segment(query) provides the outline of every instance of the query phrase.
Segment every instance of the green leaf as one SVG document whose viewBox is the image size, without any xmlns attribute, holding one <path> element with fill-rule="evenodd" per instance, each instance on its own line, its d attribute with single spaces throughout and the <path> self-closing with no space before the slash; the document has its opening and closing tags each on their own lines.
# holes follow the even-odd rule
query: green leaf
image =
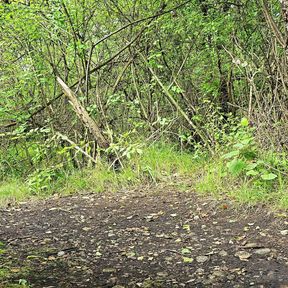
<svg viewBox="0 0 288 288">
<path fill-rule="evenodd" d="M 182 248 L 181 253 L 182 254 L 190 254 L 191 252 L 192 251 L 188 248 Z"/>
<path fill-rule="evenodd" d="M 245 117 L 241 119 L 241 126 L 243 127 L 247 127 L 249 124 L 249 120 Z"/>
<path fill-rule="evenodd" d="M 247 165 L 243 160 L 239 159 L 235 159 L 233 160 L 227 164 L 228 170 L 231 174 L 236 176 L 237 175 L 238 175 L 245 169 Z"/>
<path fill-rule="evenodd" d="M 242 152 L 242 156 L 246 158 L 244 159 L 250 160 L 254 160 L 257 156 L 256 152 L 252 150 L 246 150 L 248 151 L 244 151 Z"/>
<path fill-rule="evenodd" d="M 136 150 L 139 155 L 142 155 L 143 153 L 143 149 L 137 148 Z"/>
<path fill-rule="evenodd" d="M 241 143 L 237 143 L 232 146 L 235 148 L 240 149 L 244 148 L 244 145 Z"/>
<path fill-rule="evenodd" d="M 36 255 L 29 255 L 25 258 L 30 259 L 37 259 L 41 257 L 42 256 Z"/>
<path fill-rule="evenodd" d="M 259 172 L 255 170 L 251 170 L 247 172 L 246 175 L 249 176 L 256 176 L 260 173 Z"/>
<path fill-rule="evenodd" d="M 278 176 L 276 174 L 270 173 L 269 174 L 265 174 L 261 175 L 261 178 L 266 181 L 270 181 L 276 179 Z"/>
<path fill-rule="evenodd" d="M 25 279 L 19 279 L 18 284 L 22 286 L 27 286 L 28 285 L 28 281 Z"/>
<path fill-rule="evenodd" d="M 188 224 L 184 224 L 183 227 L 183 229 L 187 231 L 188 232 L 190 232 L 190 225 Z"/>
<path fill-rule="evenodd" d="M 257 167 L 257 163 L 250 163 L 246 166 L 246 170 L 252 170 L 256 168 Z"/>
<path fill-rule="evenodd" d="M 246 146 L 247 145 L 251 143 L 254 139 L 252 138 L 246 138 L 248 139 L 243 139 L 241 142 L 242 144 Z"/>
<path fill-rule="evenodd" d="M 183 262 L 186 263 L 191 263 L 195 260 L 193 258 L 185 257 L 183 257 Z"/>
<path fill-rule="evenodd" d="M 240 152 L 239 150 L 234 150 L 236 151 L 232 151 L 228 153 L 223 155 L 224 160 L 225 159 L 229 159 L 233 157 L 238 156 Z"/>
</svg>

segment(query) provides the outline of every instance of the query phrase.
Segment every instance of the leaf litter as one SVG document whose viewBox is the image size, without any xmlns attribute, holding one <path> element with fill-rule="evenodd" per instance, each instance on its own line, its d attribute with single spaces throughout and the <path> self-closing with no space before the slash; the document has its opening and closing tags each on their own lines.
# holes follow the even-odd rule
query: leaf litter
<svg viewBox="0 0 288 288">
<path fill-rule="evenodd" d="M 279 216 L 261 207 L 238 207 L 226 200 L 222 202 L 208 197 L 200 197 L 190 191 L 180 193 L 174 185 L 160 185 L 152 188 L 142 187 L 128 191 L 123 190 L 115 194 L 110 193 L 78 195 L 22 204 L 15 207 L 0 210 L 0 240 L 2 253 L 0 259 L 0 271 L 5 268 L 11 272 L 0 278 L 0 288 L 17 283 L 24 278 L 31 287 L 141 287 L 145 288 L 154 287 L 283 287 L 288 284 L 287 214 Z"/>
</svg>

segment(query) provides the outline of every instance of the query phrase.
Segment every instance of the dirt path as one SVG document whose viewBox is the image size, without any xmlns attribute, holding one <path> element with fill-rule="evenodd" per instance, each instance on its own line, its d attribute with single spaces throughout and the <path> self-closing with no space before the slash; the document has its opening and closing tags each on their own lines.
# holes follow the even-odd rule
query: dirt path
<svg viewBox="0 0 288 288">
<path fill-rule="evenodd" d="M 20 207 L 0 210 L 0 239 L 2 243 L 0 258 L 0 287 L 14 287 L 7 284 L 18 283 L 19 279 L 26 279 L 32 287 L 116 287 L 262 287 L 288 287 L 288 219 L 286 214 L 276 215 L 268 212 L 263 208 L 234 207 L 228 202 L 220 202 L 207 198 L 198 197 L 194 193 L 180 192 L 171 185 L 131 191 L 122 191 L 116 194 L 101 194 L 81 195 L 32 203 L 22 204 Z"/>
</svg>

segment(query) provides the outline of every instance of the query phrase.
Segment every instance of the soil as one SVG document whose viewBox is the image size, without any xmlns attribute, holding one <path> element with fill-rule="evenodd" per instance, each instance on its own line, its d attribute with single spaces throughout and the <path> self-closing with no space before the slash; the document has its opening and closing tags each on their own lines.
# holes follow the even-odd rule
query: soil
<svg viewBox="0 0 288 288">
<path fill-rule="evenodd" d="M 127 287 L 277 287 L 288 288 L 288 218 L 286 213 L 272 212 L 264 207 L 238 206 L 225 199 L 217 200 L 204 196 L 200 196 L 190 191 L 181 191 L 174 185 L 148 186 L 115 193 L 90 194 L 53 198 L 36 202 L 30 202 L 0 210 L 0 272 L 0 287 L 8 287 L 12 283 L 29 283 L 30 287 L 112 287 L 116 288 Z"/>
</svg>

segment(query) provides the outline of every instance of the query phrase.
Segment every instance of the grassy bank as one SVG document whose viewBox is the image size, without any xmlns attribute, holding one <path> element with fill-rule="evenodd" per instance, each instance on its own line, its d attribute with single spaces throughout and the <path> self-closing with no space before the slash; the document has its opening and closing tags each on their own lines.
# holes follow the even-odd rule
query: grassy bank
<svg viewBox="0 0 288 288">
<path fill-rule="evenodd" d="M 235 159 L 230 159 L 224 151 L 218 153 L 212 157 L 203 152 L 183 152 L 168 144 L 156 144 L 142 149 L 141 153 L 136 153 L 122 162 L 123 168 L 116 172 L 105 164 L 100 161 L 96 167 L 79 171 L 73 170 L 66 172 L 57 173 L 53 170 L 39 171 L 29 178 L 8 179 L 0 184 L 0 202 L 2 206 L 14 202 L 25 201 L 30 198 L 38 198 L 47 197 L 52 194 L 67 195 L 75 193 L 114 191 L 142 184 L 167 182 L 179 185 L 179 189 L 186 189 L 185 183 L 189 182 L 189 189 L 205 194 L 211 194 L 217 197 L 229 197 L 237 202 L 250 204 L 263 203 L 281 209 L 288 209 L 288 189 L 284 171 L 272 167 L 275 174 L 269 173 L 262 168 L 255 167 L 244 174 L 246 167 L 240 169 L 236 162 L 236 172 L 228 168 Z M 267 163 L 283 163 L 274 155 L 262 153 L 262 158 L 266 159 Z M 272 179 L 264 180 L 264 175 L 270 175 Z"/>
</svg>

